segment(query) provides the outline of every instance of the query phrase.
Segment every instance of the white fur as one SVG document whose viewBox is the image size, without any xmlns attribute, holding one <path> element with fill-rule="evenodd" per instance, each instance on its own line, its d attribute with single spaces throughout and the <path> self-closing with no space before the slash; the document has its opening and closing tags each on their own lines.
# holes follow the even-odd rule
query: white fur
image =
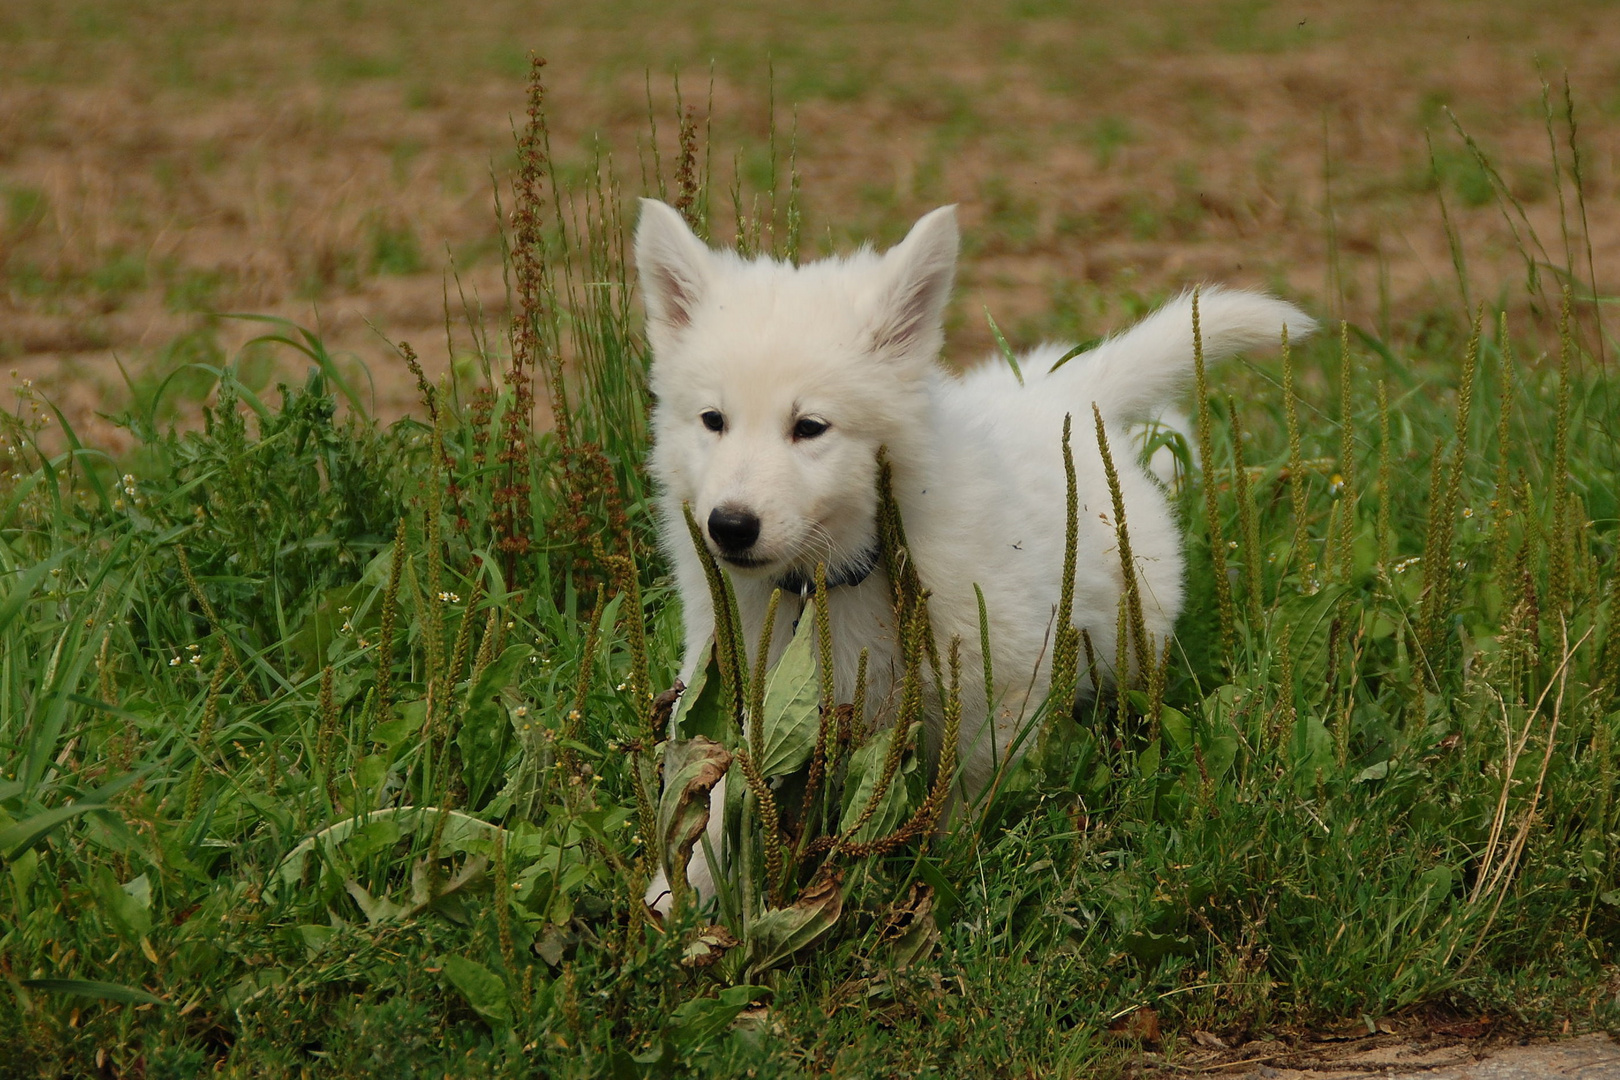
<svg viewBox="0 0 1620 1080">
<path fill-rule="evenodd" d="M 654 354 L 652 471 L 660 487 L 661 530 L 684 607 L 686 682 L 713 635 L 711 598 L 681 512 L 688 501 L 701 525 L 717 505 L 749 510 L 761 520 L 760 536 L 750 554 L 764 565 L 730 569 L 747 643 L 757 642 L 774 583 L 793 568 L 809 576 L 818 560 L 835 565 L 872 547 L 874 536 L 876 455 L 885 446 L 893 465 L 895 494 L 941 648 L 960 638 L 963 679 L 962 771 L 967 792 L 982 791 L 1046 692 L 1065 540 L 1065 489 L 1060 430 L 1068 413 L 1079 492 L 1079 555 L 1071 619 L 1090 636 L 1100 663 L 1113 664 L 1117 607 L 1123 586 L 1111 502 L 1095 434 L 1092 402 L 1102 411 L 1119 476 L 1149 633 L 1160 643 L 1170 635 L 1183 603 L 1182 537 L 1162 487 L 1137 463 L 1132 427 L 1168 414 L 1192 377 L 1191 295 L 1176 299 L 1129 330 L 1049 372 L 1066 347 L 1048 344 L 1021 357 L 1022 384 L 999 358 L 955 378 L 936 363 L 959 240 L 953 207 L 934 210 L 884 256 L 868 250 L 799 267 L 707 249 L 668 205 L 643 199 L 635 250 Z M 850 701 L 859 652 L 869 649 L 868 712 L 880 724 L 891 716 L 899 672 L 887 578 L 879 568 L 861 584 L 830 590 L 838 700 Z M 1255 293 L 1206 287 L 1200 295 L 1201 332 L 1207 361 L 1277 341 L 1285 323 L 1297 339 L 1315 324 L 1292 305 Z M 975 583 L 982 589 L 988 609 L 997 709 L 987 725 Z M 785 646 L 801 604 L 784 597 L 773 636 L 773 654 Z M 688 875 L 700 896 L 713 895 L 713 874 L 699 848 Z M 830 425 L 815 438 L 793 438 L 794 423 L 807 416 Z M 709 836 L 718 853 L 722 787 L 716 787 Z M 661 872 L 648 893 L 649 904 L 667 908 L 667 884 Z M 716 434 L 699 419 L 707 409 L 723 413 L 726 429 Z"/>
</svg>

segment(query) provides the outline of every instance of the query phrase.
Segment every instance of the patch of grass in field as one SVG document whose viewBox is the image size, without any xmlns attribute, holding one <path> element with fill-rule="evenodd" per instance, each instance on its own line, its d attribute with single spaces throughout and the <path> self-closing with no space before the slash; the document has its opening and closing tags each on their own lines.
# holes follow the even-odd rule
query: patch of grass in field
<svg viewBox="0 0 1620 1080">
<path fill-rule="evenodd" d="M 670 685 L 680 644 L 677 605 L 649 531 L 644 350 L 629 303 L 621 193 L 599 170 L 557 192 L 535 177 L 555 214 L 516 227 L 513 282 L 526 306 L 516 356 L 486 340 L 454 384 L 423 385 L 424 415 L 385 428 L 365 416 L 363 391 L 313 334 L 279 321 L 241 358 L 199 338 L 176 377 L 212 401 L 203 431 L 165 431 L 157 386 L 125 418 L 138 449 L 118 463 L 53 430 L 49 405 L 27 396 L 0 449 L 0 1075 L 744 1075 L 1104 1075 L 1120 1071 L 1153 1029 L 1177 1053 L 1199 1029 L 1236 1042 L 1309 1024 L 1433 1005 L 1489 1012 L 1530 1028 L 1616 1025 L 1614 949 L 1620 944 L 1620 636 L 1614 628 L 1620 479 L 1603 371 L 1572 348 L 1591 328 L 1506 327 L 1446 311 L 1400 343 L 1329 331 L 1289 361 L 1237 362 L 1211 374 L 1190 453 L 1203 469 L 1180 493 L 1189 535 L 1191 601 L 1166 668 L 1145 687 L 1052 715 L 1040 746 L 951 835 L 847 865 L 841 913 L 810 950 L 750 976 L 695 910 L 657 927 L 639 904 L 658 841 L 645 808 L 650 692 Z M 561 393 L 548 358 L 568 356 L 566 425 L 541 434 L 527 426 L 525 393 Z M 270 349 L 306 358 L 308 380 L 265 395 L 247 371 Z M 1058 305 L 1055 329 L 1098 333 L 1102 301 L 1082 291 Z M 750 244 L 791 233 L 743 221 Z"/>
</svg>

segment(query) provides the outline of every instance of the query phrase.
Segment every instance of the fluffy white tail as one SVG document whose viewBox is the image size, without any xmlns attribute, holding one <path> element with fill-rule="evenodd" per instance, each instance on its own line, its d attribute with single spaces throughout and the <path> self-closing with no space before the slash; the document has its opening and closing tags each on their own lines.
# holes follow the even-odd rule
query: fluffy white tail
<svg viewBox="0 0 1620 1080">
<path fill-rule="evenodd" d="M 1186 292 L 1134 326 L 1075 358 L 1050 376 L 1053 381 L 1070 383 L 1063 393 L 1096 402 L 1102 413 L 1112 421 L 1131 423 L 1156 419 L 1191 382 L 1194 368 L 1193 293 Z M 1315 321 L 1292 305 L 1263 294 L 1211 286 L 1198 291 L 1198 304 L 1201 338 L 1206 365 L 1243 350 L 1277 346 L 1285 324 L 1292 341 L 1302 339 L 1316 329 Z"/>
</svg>

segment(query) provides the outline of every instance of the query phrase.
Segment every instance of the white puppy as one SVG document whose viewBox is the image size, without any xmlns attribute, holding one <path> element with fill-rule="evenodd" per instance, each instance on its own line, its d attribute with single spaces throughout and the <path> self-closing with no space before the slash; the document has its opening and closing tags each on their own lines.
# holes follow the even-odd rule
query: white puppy
<svg viewBox="0 0 1620 1080">
<path fill-rule="evenodd" d="M 1072 414 L 1080 532 L 1073 609 L 1062 616 L 1089 633 L 1105 684 L 1113 680 L 1117 612 L 1123 585 L 1111 500 L 1095 435 L 1093 402 L 1104 417 L 1120 481 L 1148 632 L 1162 643 L 1171 632 L 1183 604 L 1183 539 L 1165 492 L 1135 459 L 1130 428 L 1165 414 L 1191 379 L 1194 351 L 1190 296 L 1180 297 L 1128 331 L 1050 371 L 1067 349 L 1048 344 L 1020 358 L 1021 379 L 1006 363 L 990 362 L 956 378 L 937 363 L 959 242 L 954 207 L 933 210 L 884 256 L 867 250 L 802 266 L 708 249 L 670 206 L 644 199 L 634 245 L 653 355 L 653 473 L 660 487 L 661 530 L 684 607 L 686 682 L 713 636 L 713 605 L 682 515 L 687 502 L 736 589 L 744 642 L 757 643 L 773 588 L 785 586 L 771 649 L 783 649 L 801 609 L 798 587 L 826 562 L 838 701 L 850 700 L 860 651 L 869 650 L 868 711 L 880 724 L 890 718 L 901 673 L 887 579 L 876 555 L 875 480 L 880 446 L 892 462 L 894 491 L 940 647 L 960 638 L 964 681 L 961 762 L 966 791 L 982 790 L 1046 693 L 1065 543 L 1066 489 L 1061 444 L 1064 417 Z M 1277 343 L 1285 323 L 1296 338 L 1315 326 L 1298 308 L 1263 295 L 1207 287 L 1198 302 L 1206 359 Z M 986 718 L 976 583 L 987 603 L 997 708 Z M 713 895 L 713 875 L 700 847 L 687 873 L 699 896 Z M 648 893 L 649 904 L 667 908 L 667 883 L 661 873 Z M 720 851 L 718 811 L 711 816 L 711 848 Z M 1095 690 L 1082 670 L 1082 692 Z"/>
</svg>

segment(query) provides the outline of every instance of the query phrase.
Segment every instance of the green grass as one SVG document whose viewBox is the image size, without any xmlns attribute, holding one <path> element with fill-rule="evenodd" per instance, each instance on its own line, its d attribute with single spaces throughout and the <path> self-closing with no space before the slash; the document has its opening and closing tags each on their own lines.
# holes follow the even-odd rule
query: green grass
<svg viewBox="0 0 1620 1080">
<path fill-rule="evenodd" d="M 1140 1050 L 1117 1023 L 1151 1009 L 1173 1054 L 1199 1029 L 1237 1040 L 1422 1007 L 1484 1011 L 1530 1030 L 1616 1026 L 1614 949 L 1620 944 L 1617 475 L 1603 370 L 1560 349 L 1592 333 L 1487 325 L 1475 341 L 1458 312 L 1440 312 L 1406 343 L 1350 334 L 1345 370 L 1332 332 L 1281 362 L 1237 363 L 1209 374 L 1208 461 L 1182 493 L 1192 597 L 1166 671 L 1149 686 L 1050 718 L 1034 753 L 952 834 L 845 862 L 840 911 L 793 960 L 744 965 L 738 949 L 708 967 L 684 963 L 709 919 L 690 909 L 660 930 L 638 904 L 655 852 L 646 693 L 670 685 L 678 659 L 679 607 L 651 538 L 645 475 L 646 358 L 628 296 L 622 192 L 599 171 L 532 222 L 534 244 L 509 248 L 515 289 L 532 314 L 517 360 L 570 423 L 540 434 L 525 426 L 508 343 L 481 341 L 457 383 L 423 387 L 424 416 L 383 428 L 315 336 L 281 322 L 235 361 L 196 341 L 174 376 L 216 388 L 202 431 L 163 430 L 164 385 L 142 393 L 125 421 L 136 447 L 119 461 L 59 430 L 48 404 L 26 397 L 0 450 L 0 1076 L 240 1076 L 1112 1075 Z M 265 350 L 296 350 L 311 376 L 273 401 L 255 390 Z M 1078 295 L 1060 318 L 1095 333 L 1092 298 Z M 926 778 L 910 763 L 894 808 L 915 806 Z M 697 212 L 721 217 L 727 191 L 712 200 L 700 168 Z M 757 941 L 759 913 L 731 913 L 731 931 Z M 550 356 L 571 356 L 564 404 Z M 535 184 L 556 177 L 533 150 Z M 813 891 L 788 879 L 784 904 Z M 1215 589 L 1218 554 L 1232 588 Z"/>
</svg>

